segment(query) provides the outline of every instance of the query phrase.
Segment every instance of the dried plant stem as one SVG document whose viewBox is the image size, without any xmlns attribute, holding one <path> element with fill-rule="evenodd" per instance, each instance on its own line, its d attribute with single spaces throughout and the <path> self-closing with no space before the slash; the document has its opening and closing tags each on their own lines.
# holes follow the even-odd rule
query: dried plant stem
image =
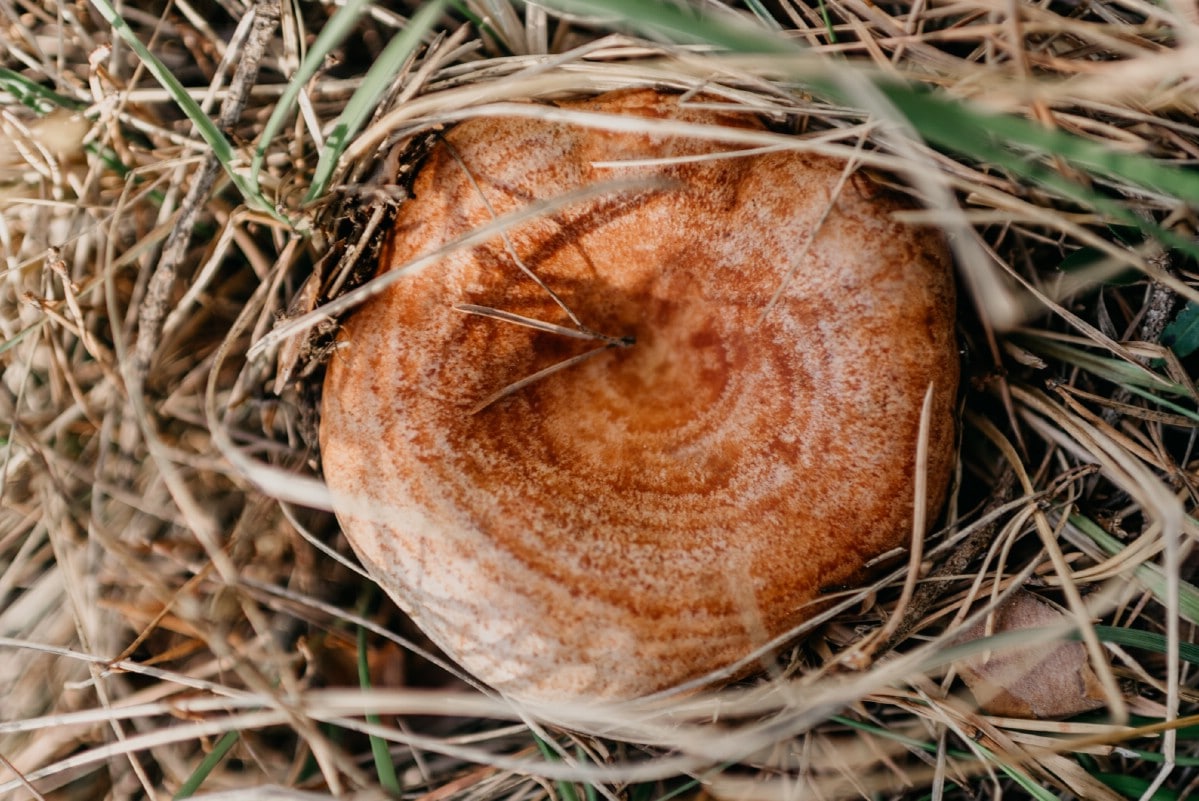
<svg viewBox="0 0 1199 801">
<path fill-rule="evenodd" d="M 1168 286 L 1158 281 L 1152 281 L 1149 291 L 1149 297 L 1138 329 L 1136 338 L 1142 342 L 1153 343 L 1159 342 L 1169 320 L 1177 299 L 1177 293 Z M 1131 392 L 1127 387 L 1116 387 L 1109 401 L 1110 406 L 1102 412 L 1103 421 L 1110 425 L 1114 425 L 1122 413 L 1121 408 L 1133 397 Z M 1141 364 L 1147 364 L 1149 359 L 1142 359 Z M 1162 259 L 1168 258 L 1163 254 Z"/>
<path fill-rule="evenodd" d="M 164 246 L 162 256 L 148 283 L 138 314 L 138 335 L 127 377 L 131 391 L 141 391 L 159 345 L 159 337 L 167 315 L 180 264 L 184 261 L 194 228 L 210 192 L 223 167 L 216 154 L 210 153 L 201 164 L 182 203 L 175 222 Z M 257 78 L 260 66 L 280 17 L 278 0 L 258 0 L 253 9 L 254 21 L 218 115 L 218 127 L 227 131 L 240 119 Z"/>
<path fill-rule="evenodd" d="M 627 347 L 636 343 L 632 336 L 618 337 L 607 335 L 582 327 L 572 328 L 542 321 L 505 311 L 475 304 L 458 303 L 453 305 L 454 310 L 461 312 L 489 318 L 545 332 L 578 339 L 597 341 L 616 347 Z"/>
<path fill-rule="evenodd" d="M 996 518 L 966 538 L 936 570 L 929 574 L 913 595 L 902 620 L 895 632 L 881 648 L 882 652 L 889 651 L 908 637 L 921 623 L 941 598 L 954 587 L 953 583 L 942 579 L 964 574 L 972 563 L 989 549 L 1000 527 L 1003 518 Z M 1011 499 L 1015 483 L 1015 472 L 1010 466 L 1006 466 L 997 480 L 981 516 L 986 517 L 1004 505 Z"/>
<path fill-rule="evenodd" d="M 573 367 L 599 354 L 621 346 L 614 344 L 609 344 L 585 352 L 552 365 L 524 378 L 509 384 L 472 407 L 469 413 L 473 415 L 481 412 L 500 400 L 521 390 L 556 373 Z"/>
<path fill-rule="evenodd" d="M 586 330 L 573 311 L 557 293 L 551 288 L 530 268 L 523 261 L 518 254 L 506 230 L 501 230 L 500 235 L 505 248 L 514 264 L 559 306 L 575 326 L 582 330 Z M 453 145 L 445 141 L 447 149 L 463 171 L 493 220 L 497 219 L 496 211 L 478 183 L 474 175 Z"/>
</svg>

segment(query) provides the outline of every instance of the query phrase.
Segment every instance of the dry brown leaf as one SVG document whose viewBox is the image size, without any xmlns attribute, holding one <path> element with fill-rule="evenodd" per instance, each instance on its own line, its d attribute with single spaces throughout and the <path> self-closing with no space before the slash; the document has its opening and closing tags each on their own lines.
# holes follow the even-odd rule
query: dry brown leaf
<svg viewBox="0 0 1199 801">
<path fill-rule="evenodd" d="M 1009 717 L 1045 719 L 1067 717 L 1104 706 L 1105 702 L 1101 686 L 1088 660 L 1085 646 L 1081 643 L 1030 635 L 1028 644 L 1019 647 L 980 652 L 957 663 L 958 670 L 982 710 L 990 714 Z M 1001 605 L 994 614 L 965 630 L 958 641 L 967 642 L 993 634 L 1061 625 L 1067 614 L 1032 593 L 1020 591 Z"/>
</svg>

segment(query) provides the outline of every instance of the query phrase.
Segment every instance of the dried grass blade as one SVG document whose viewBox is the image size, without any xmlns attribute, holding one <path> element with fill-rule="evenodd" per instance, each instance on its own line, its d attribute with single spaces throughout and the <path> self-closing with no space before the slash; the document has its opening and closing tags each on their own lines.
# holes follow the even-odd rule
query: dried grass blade
<svg viewBox="0 0 1199 801">
<path fill-rule="evenodd" d="M 480 402 L 469 411 L 471 415 L 477 414 L 500 400 L 560 371 L 568 369 L 581 363 L 605 351 L 613 349 L 616 345 L 605 345 L 575 356 L 545 368 L 531 375 L 512 383 Z"/>
<path fill-rule="evenodd" d="M 548 333 L 584 340 L 605 340 L 609 338 L 592 332 L 550 323 L 489 307 L 473 304 L 460 303 L 453 305 L 453 309 L 465 313 L 484 317 L 529 328 Z"/>
<path fill-rule="evenodd" d="M 253 175 L 249 181 L 232 168 L 236 155 L 233 147 L 213 120 L 206 114 L 173 74 L 137 37 L 124 19 L 107 0 L 91 0 L 92 4 L 112 27 L 114 31 L 137 56 L 155 78 L 168 92 L 173 100 L 193 124 L 242 195 L 250 205 L 275 217 L 281 219 L 271 203 L 264 198 Z"/>
</svg>

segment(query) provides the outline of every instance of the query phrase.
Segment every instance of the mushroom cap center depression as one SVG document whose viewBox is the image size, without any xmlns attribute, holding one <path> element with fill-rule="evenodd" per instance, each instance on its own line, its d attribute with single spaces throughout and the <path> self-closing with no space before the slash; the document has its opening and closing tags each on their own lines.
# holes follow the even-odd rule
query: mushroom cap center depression
<svg viewBox="0 0 1199 801">
<path fill-rule="evenodd" d="M 661 540 L 652 531 L 680 524 L 661 503 L 669 495 L 707 504 L 732 481 L 737 465 L 775 447 L 750 425 L 738 433 L 735 423 L 767 417 L 784 420 L 795 403 L 794 363 L 772 358 L 742 326 L 746 313 L 699 294 L 688 270 L 650 262 L 654 266 L 619 270 L 623 287 L 604 280 L 558 293 L 587 328 L 632 341 L 622 348 L 535 330 L 486 317 L 460 314 L 440 322 L 452 328 L 440 349 L 415 347 L 408 353 L 407 375 L 420 375 L 431 404 L 409 401 L 414 428 L 444 435 L 438 462 L 450 458 L 463 472 L 463 486 L 479 490 L 477 526 L 488 531 L 540 522 L 533 528 L 570 529 L 582 543 L 605 536 L 601 529 L 614 523 L 613 508 L 618 507 L 622 530 L 634 519 L 647 541 Z M 497 286 L 471 293 L 469 302 L 572 328 L 567 315 L 524 275 L 484 270 Z M 480 401 L 540 371 L 558 366 L 562 368 L 475 411 Z M 532 506 L 560 505 L 550 517 L 537 517 Z M 530 264 L 554 287 L 552 269 Z M 567 365 L 569 359 L 590 353 L 583 361 Z"/>
<path fill-rule="evenodd" d="M 834 198 L 843 165 L 817 157 L 781 153 L 665 167 L 672 188 L 603 197 L 522 223 L 508 232 L 518 257 L 593 331 L 637 340 L 631 347 L 613 347 L 513 392 L 474 414 L 477 404 L 505 387 L 601 344 L 454 310 L 469 303 L 568 327 L 568 315 L 518 267 L 501 238 L 453 254 L 397 283 L 349 318 L 329 367 L 322 410 L 322 455 L 344 530 L 383 585 L 454 658 L 497 688 L 533 699 L 627 697 L 666 687 L 736 660 L 812 613 L 823 589 L 853 579 L 869 559 L 910 537 L 913 473 L 921 401 L 929 384 L 935 384 L 928 507 L 939 508 L 951 465 L 956 371 L 949 264 L 940 241 L 892 221 L 899 204 L 849 184 Z M 710 143 L 664 144 L 556 125 L 488 122 L 451 131 L 455 153 L 435 148 L 400 213 L 381 262 L 394 267 L 531 202 L 612 178 L 590 165 L 617 155 L 658 155 L 714 148 Z M 678 108 L 663 100 L 655 114 Z"/>
</svg>

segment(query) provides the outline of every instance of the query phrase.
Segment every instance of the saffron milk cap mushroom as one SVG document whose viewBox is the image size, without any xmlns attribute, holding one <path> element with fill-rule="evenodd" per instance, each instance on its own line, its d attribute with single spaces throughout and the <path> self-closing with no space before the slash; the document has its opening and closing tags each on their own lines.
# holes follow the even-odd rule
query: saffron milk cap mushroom
<svg viewBox="0 0 1199 801">
<path fill-rule="evenodd" d="M 700 138 L 510 117 L 474 119 L 452 128 L 427 156 L 382 248 L 378 272 L 390 271 L 519 210 L 615 179 L 656 178 L 654 187 L 599 193 L 520 221 L 505 232 L 412 271 L 346 318 L 324 382 L 320 433 L 323 469 L 344 534 L 381 585 L 445 652 L 479 679 L 515 699 L 544 704 L 640 698 L 734 665 L 817 612 L 827 591 L 859 579 L 869 560 L 911 540 L 921 404 L 931 385 L 927 512 L 936 516 L 951 472 L 958 372 L 951 263 L 939 234 L 895 220 L 904 204 L 862 175 L 844 181 L 845 163 L 789 150 L 738 156 L 736 146 Z M 754 129 L 763 127 L 752 115 L 710 110 L 652 90 L 635 90 L 558 103 L 559 108 Z"/>
</svg>

